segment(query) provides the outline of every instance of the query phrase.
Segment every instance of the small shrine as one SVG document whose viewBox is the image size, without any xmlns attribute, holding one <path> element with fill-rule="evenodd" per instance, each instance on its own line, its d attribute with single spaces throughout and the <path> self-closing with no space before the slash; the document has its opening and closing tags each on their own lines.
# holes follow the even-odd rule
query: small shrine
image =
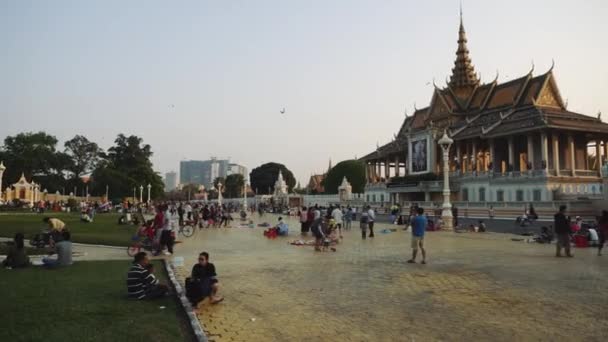
<svg viewBox="0 0 608 342">
<path fill-rule="evenodd" d="M 19 180 L 6 189 L 5 197 L 7 202 L 12 200 L 17 199 L 24 203 L 28 203 L 32 204 L 40 199 L 40 185 L 32 181 L 31 183 L 27 181 L 23 173 L 22 174 Z"/>
<path fill-rule="evenodd" d="M 351 185 L 346 178 L 344 176 L 341 184 L 338 188 L 339 196 L 341 202 L 351 201 L 352 197 L 352 187 Z"/>
</svg>

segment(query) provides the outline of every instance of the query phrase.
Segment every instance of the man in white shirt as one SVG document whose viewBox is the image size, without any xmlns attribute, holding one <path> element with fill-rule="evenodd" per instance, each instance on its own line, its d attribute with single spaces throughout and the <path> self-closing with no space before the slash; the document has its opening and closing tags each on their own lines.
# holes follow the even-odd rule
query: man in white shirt
<svg viewBox="0 0 608 342">
<path fill-rule="evenodd" d="M 343 220 L 343 214 L 341 208 L 337 207 L 332 211 L 331 215 L 335 222 L 336 226 L 338 229 L 340 238 L 342 238 L 343 237 L 341 231 Z"/>
<path fill-rule="evenodd" d="M 374 232 L 373 230 L 375 218 L 375 212 L 370 206 L 366 207 L 369 209 L 367 210 L 368 216 L 368 227 L 370 231 L 369 236 L 371 238 L 375 237 L 374 236 Z"/>
<path fill-rule="evenodd" d="M 189 221 L 192 220 L 192 205 L 191 207 L 190 203 L 187 203 L 184 208 L 187 218 Z"/>
<path fill-rule="evenodd" d="M 320 219 L 321 215 L 321 213 L 318 207 L 318 205 L 315 205 L 315 208 L 313 212 L 314 216 L 314 220 L 316 220 Z"/>
</svg>

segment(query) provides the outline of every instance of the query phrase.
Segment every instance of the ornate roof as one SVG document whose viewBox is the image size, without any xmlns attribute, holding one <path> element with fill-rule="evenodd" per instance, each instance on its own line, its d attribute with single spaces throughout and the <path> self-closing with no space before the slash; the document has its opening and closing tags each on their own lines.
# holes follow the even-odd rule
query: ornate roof
<svg viewBox="0 0 608 342">
<path fill-rule="evenodd" d="M 414 115 L 405 119 L 394 141 L 379 147 L 361 159 L 366 160 L 383 159 L 393 154 L 407 151 L 407 138 L 410 133 L 426 130 L 432 127 L 439 130 L 448 130 L 451 137 L 456 140 L 478 137 L 485 138 L 511 135 L 528 131 L 552 128 L 567 130 L 575 130 L 608 135 L 608 124 L 602 122 L 599 117 L 592 117 L 569 111 L 560 94 L 553 72 L 553 65 L 545 74 L 533 76 L 534 67 L 524 76 L 498 84 L 498 73 L 491 83 L 481 84 L 474 70 L 466 43 L 467 41 L 461 14 L 457 56 L 450 80 L 444 89 L 435 85 L 429 106 L 422 109 L 416 109 Z"/>
<path fill-rule="evenodd" d="M 479 80 L 476 74 L 470 57 L 469 56 L 469 51 L 467 45 L 467 41 L 466 32 L 464 28 L 462 17 L 462 13 L 461 11 L 460 21 L 458 45 L 456 53 L 456 58 L 450 79 L 449 86 L 453 88 L 464 87 L 473 87 L 479 84 Z"/>
</svg>

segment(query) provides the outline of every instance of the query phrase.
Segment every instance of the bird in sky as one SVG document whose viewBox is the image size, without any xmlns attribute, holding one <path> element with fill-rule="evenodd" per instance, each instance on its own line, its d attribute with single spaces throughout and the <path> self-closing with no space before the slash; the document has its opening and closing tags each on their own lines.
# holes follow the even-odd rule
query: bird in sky
<svg viewBox="0 0 608 342">
<path fill-rule="evenodd" d="M 280 112 L 281 114 L 285 114 L 285 108 L 283 108 Z"/>
</svg>

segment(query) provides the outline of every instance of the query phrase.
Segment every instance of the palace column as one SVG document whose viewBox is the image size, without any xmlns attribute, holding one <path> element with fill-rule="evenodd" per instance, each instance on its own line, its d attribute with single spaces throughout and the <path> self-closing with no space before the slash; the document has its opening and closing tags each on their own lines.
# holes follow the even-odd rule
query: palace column
<svg viewBox="0 0 608 342">
<path fill-rule="evenodd" d="M 376 163 L 377 169 L 377 177 L 379 183 L 382 177 L 382 162 L 379 161 L 379 159 Z"/>
<path fill-rule="evenodd" d="M 548 167 L 548 138 L 546 132 L 541 132 L 541 169 L 545 172 Z M 545 164 L 545 166 L 543 169 L 542 164 L 543 160 Z"/>
<path fill-rule="evenodd" d="M 507 170 L 515 171 L 514 170 L 514 153 L 513 138 L 511 135 L 508 139 L 508 163 Z"/>
<path fill-rule="evenodd" d="M 495 146 L 494 142 L 495 142 L 493 138 L 492 137 L 489 141 L 490 162 L 492 164 L 492 168 L 489 171 L 493 173 L 496 166 L 495 159 Z"/>
<path fill-rule="evenodd" d="M 528 133 L 527 138 L 527 162 L 531 164 L 531 170 L 535 170 L 536 169 L 535 164 L 534 152 L 533 147 L 533 135 Z"/>
<path fill-rule="evenodd" d="M 472 147 L 471 160 L 471 169 L 476 172 L 480 171 L 478 169 L 478 160 L 477 149 L 477 145 L 475 140 L 474 139 L 471 143 Z"/>
<path fill-rule="evenodd" d="M 559 155 L 559 136 L 555 133 L 554 132 L 552 136 L 553 154 L 553 162 L 556 176 L 560 176 L 560 167 L 559 162 L 560 164 Z"/>
<path fill-rule="evenodd" d="M 366 179 L 367 183 L 370 183 L 371 176 L 370 173 L 370 166 L 369 162 L 366 162 L 365 167 L 366 165 L 365 169 Z"/>
<path fill-rule="evenodd" d="M 604 141 L 604 161 L 608 160 L 608 141 Z"/>
<path fill-rule="evenodd" d="M 458 163 L 460 166 L 460 171 L 462 171 L 463 166 L 462 162 L 461 151 L 461 142 L 457 142 L 456 145 L 456 159 Z"/>
<path fill-rule="evenodd" d="M 400 162 L 398 154 L 395 158 L 395 177 L 400 177 Z"/>
<path fill-rule="evenodd" d="M 576 167 L 575 160 L 575 146 L 573 137 L 571 133 L 567 136 L 568 142 L 568 146 L 570 154 L 569 159 L 570 157 L 571 172 L 572 176 L 576 176 L 576 170 L 575 172 Z"/>
<path fill-rule="evenodd" d="M 601 142 L 600 140 L 596 140 L 595 142 L 596 156 L 596 168 L 600 177 L 602 176 L 601 172 L 602 166 L 601 159 L 602 161 L 601 150 Z"/>
<path fill-rule="evenodd" d="M 390 177 L 390 160 L 387 156 L 387 158 L 385 162 L 385 180 L 386 178 L 387 182 Z"/>
<path fill-rule="evenodd" d="M 465 148 L 463 162 L 464 170 L 467 174 L 470 170 L 470 145 L 469 141 L 464 141 Z"/>
</svg>

